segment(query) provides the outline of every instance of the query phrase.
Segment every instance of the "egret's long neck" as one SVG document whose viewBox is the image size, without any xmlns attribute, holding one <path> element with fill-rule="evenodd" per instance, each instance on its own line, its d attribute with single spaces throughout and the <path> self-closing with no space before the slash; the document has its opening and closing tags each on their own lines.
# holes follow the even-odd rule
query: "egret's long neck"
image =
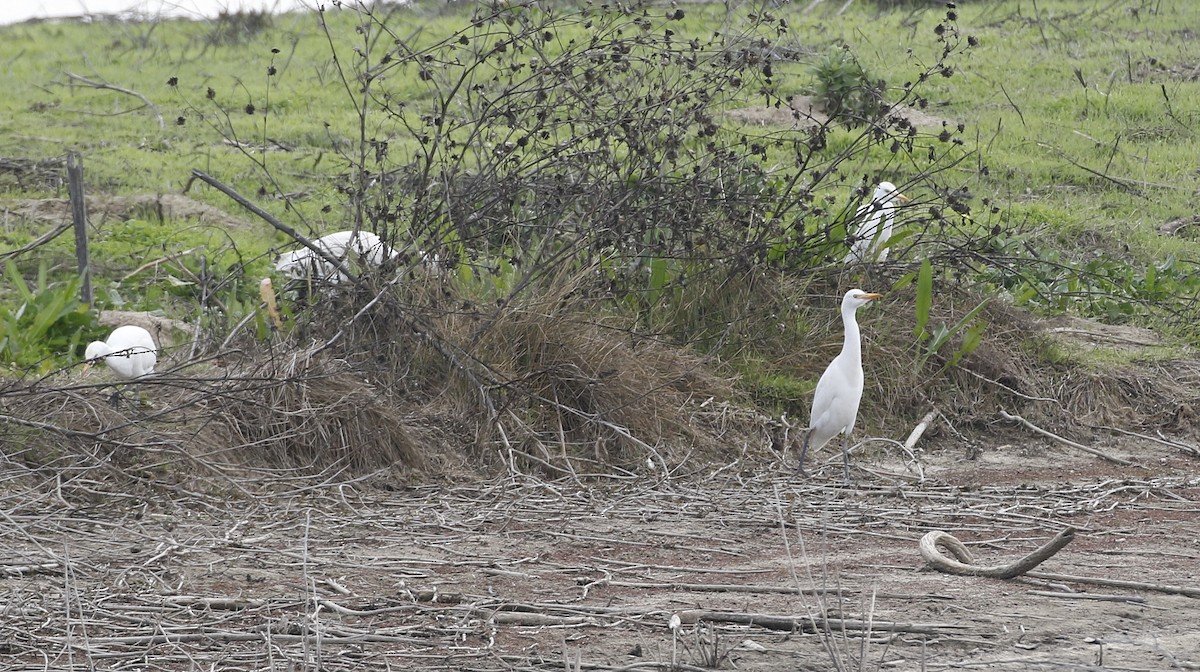
<svg viewBox="0 0 1200 672">
<path fill-rule="evenodd" d="M 895 206 L 892 200 L 889 199 L 882 204 L 880 215 L 882 222 L 881 231 L 885 237 L 889 237 L 893 227 L 894 214 Z"/>
<path fill-rule="evenodd" d="M 860 333 L 855 314 L 855 309 L 851 307 L 845 307 L 842 312 L 842 317 L 844 328 L 844 342 L 842 352 L 842 356 L 848 358 L 853 363 L 861 366 L 861 352 Z"/>
</svg>

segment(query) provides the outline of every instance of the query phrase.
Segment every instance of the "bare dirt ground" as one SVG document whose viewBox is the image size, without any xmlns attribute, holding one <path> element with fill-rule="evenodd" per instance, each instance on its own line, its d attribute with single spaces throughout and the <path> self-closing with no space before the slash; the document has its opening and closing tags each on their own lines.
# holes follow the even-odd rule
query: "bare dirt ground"
<svg viewBox="0 0 1200 672">
<path fill-rule="evenodd" d="M 762 126 L 818 126 L 827 124 L 830 118 L 821 108 L 815 97 L 802 94 L 791 96 L 788 107 L 750 107 L 730 111 L 729 115 L 743 123 Z M 914 126 L 927 132 L 936 130 L 946 126 L 954 126 L 958 122 L 903 104 L 895 104 L 890 113 L 905 118 Z"/>
<path fill-rule="evenodd" d="M 128 196 L 94 195 L 85 198 L 90 218 L 98 221 L 127 219 L 152 216 L 162 220 L 192 220 L 232 230 L 244 230 L 252 227 L 247 221 L 230 215 L 215 207 L 196 201 L 185 195 L 165 193 Z M 0 216 L 20 218 L 39 223 L 58 224 L 69 223 L 71 219 L 69 199 L 21 199 L 0 206 Z"/>
<path fill-rule="evenodd" d="M 1200 462 L 1184 448 L 1128 437 L 1098 449 L 1137 464 L 1124 467 L 1041 438 L 985 449 L 969 460 L 961 449 L 942 448 L 920 457 L 921 472 L 876 450 L 855 457 L 857 485 L 843 485 L 838 451 L 823 452 L 808 480 L 780 465 L 764 473 L 714 467 L 705 478 L 679 479 L 653 475 L 586 488 L 517 476 L 497 482 L 382 489 L 359 483 L 219 501 L 181 491 L 152 500 L 97 495 L 94 507 L 69 506 L 44 484 L 39 494 L 5 485 L 0 505 L 0 668 L 8 670 L 78 669 L 201 670 L 529 670 L 568 669 L 699 669 L 717 662 L 721 670 L 816 670 L 843 669 L 1143 670 L 1200 669 Z M 979 564 L 1001 564 L 1030 552 L 1065 526 L 1079 529 L 1076 540 L 1024 578 L 1003 581 L 930 572 L 918 553 L 918 539 L 932 529 L 946 530 L 971 546 Z M 1138 583 L 1105 585 L 1056 575 Z"/>
</svg>

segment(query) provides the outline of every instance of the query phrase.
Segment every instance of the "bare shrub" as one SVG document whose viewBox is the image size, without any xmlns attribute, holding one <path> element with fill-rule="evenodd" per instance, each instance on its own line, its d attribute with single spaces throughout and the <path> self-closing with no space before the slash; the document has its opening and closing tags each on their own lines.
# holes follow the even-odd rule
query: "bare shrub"
<svg viewBox="0 0 1200 672">
<path fill-rule="evenodd" d="M 894 155 L 918 179 L 953 194 L 941 174 L 964 159 L 955 128 L 924 136 L 900 111 L 923 104 L 916 87 L 931 77 L 953 74 L 945 60 L 967 48 L 949 16 L 936 30 L 943 57 L 892 96 L 898 103 L 853 110 L 857 131 L 843 131 L 839 120 L 803 129 L 738 128 L 721 123 L 727 111 L 752 99 L 785 109 L 792 94 L 780 91 L 775 68 L 797 56 L 786 19 L 765 6 L 740 6 L 721 31 L 701 37 L 683 36 L 684 8 L 635 3 L 623 6 L 480 4 L 464 27 L 445 37 L 398 33 L 394 13 L 360 8 L 352 48 L 326 24 L 333 61 L 357 115 L 356 143 L 334 145 L 348 168 L 337 187 L 347 200 L 344 228 L 370 231 L 412 258 L 374 268 L 358 268 L 351 282 L 295 305 L 284 342 L 348 364 L 371 380 L 389 381 L 394 403 L 450 407 L 459 423 L 470 427 L 478 455 L 524 459 L 540 468 L 572 472 L 582 459 L 624 469 L 649 462 L 669 470 L 672 458 L 719 445 L 719 435 L 694 422 L 697 403 L 733 398 L 726 360 L 755 366 L 813 368 L 814 350 L 795 348 L 809 296 L 796 289 L 811 281 L 834 282 L 857 202 L 817 194 L 846 193 L 844 168 L 872 155 Z M 213 88 L 205 91 L 216 112 L 202 118 L 232 139 L 248 137 Z M 937 230 L 933 213 L 918 215 L 927 232 Z M 271 180 L 266 161 L 247 152 L 246 156 Z M 833 133 L 851 133 L 832 151 L 828 144 Z M 419 94 L 391 83 L 418 82 Z M 266 99 L 245 108 L 269 111 Z"/>
<path fill-rule="evenodd" d="M 725 360 L 811 363 L 790 344 L 802 335 L 791 316 L 807 303 L 797 289 L 845 256 L 846 214 L 858 205 L 816 198 L 829 182 L 844 180 L 839 167 L 884 149 L 921 168 L 921 179 L 931 180 L 963 156 L 950 136 L 923 136 L 892 106 L 852 110 L 858 129 L 840 151 L 827 151 L 837 121 L 800 131 L 729 127 L 724 112 L 753 98 L 783 108 L 792 95 L 780 90 L 774 69 L 797 55 L 787 20 L 765 6 L 741 6 L 721 31 L 701 37 L 684 36 L 681 22 L 688 9 L 637 3 L 625 6 L 481 4 L 458 32 L 438 37 L 397 33 L 393 13 L 360 8 L 353 50 L 324 23 L 348 100 L 358 112 L 357 144 L 335 146 L 348 168 L 338 187 L 348 203 L 344 227 L 370 231 L 411 257 L 377 268 L 358 268 L 353 281 L 296 306 L 287 338 L 390 384 L 399 404 L 445 404 L 470 428 L 482 455 L 520 457 L 541 468 L 574 472 L 578 460 L 627 469 L 649 463 L 662 467 L 699 447 L 708 455 L 722 442 L 695 420 L 697 403 L 734 398 Z M 247 137 L 210 88 L 206 90 L 218 113 L 203 117 L 233 138 Z M 964 49 L 951 22 L 938 30 L 945 58 Z M 390 82 L 419 82 L 420 95 L 395 90 Z M 911 86 L 895 97 L 914 106 L 921 101 Z M 940 61 L 916 81 L 948 70 Z M 246 154 L 269 177 L 265 160 Z"/>
</svg>

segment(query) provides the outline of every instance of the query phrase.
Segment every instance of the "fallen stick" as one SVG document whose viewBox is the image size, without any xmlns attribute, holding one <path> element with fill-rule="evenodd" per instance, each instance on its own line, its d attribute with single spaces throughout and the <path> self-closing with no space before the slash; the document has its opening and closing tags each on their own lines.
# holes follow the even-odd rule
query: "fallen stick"
<svg viewBox="0 0 1200 672">
<path fill-rule="evenodd" d="M 1151 591 L 1172 594 L 1177 594 L 1200 599 L 1200 588 L 1162 584 L 1156 584 L 1125 580 L 1081 576 L 1041 572 L 1028 572 L 1027 577 L 1053 581 L 1064 581 L 1109 587 Z"/>
<path fill-rule="evenodd" d="M 269 213 L 242 196 L 233 189 L 219 180 L 197 169 L 192 169 L 192 175 L 183 191 L 186 193 L 194 180 L 198 179 L 221 192 L 243 207 L 259 217 L 278 230 L 310 250 L 324 261 L 332 265 L 337 271 L 356 283 L 360 281 L 357 275 L 353 273 L 343 261 L 338 259 L 330 250 L 318 245 Z"/>
<path fill-rule="evenodd" d="M 1068 527 L 1062 530 L 1051 540 L 1028 555 L 1014 562 L 997 566 L 974 566 L 974 558 L 963 543 L 947 532 L 938 530 L 932 531 L 923 536 L 919 545 L 921 555 L 931 567 L 945 573 L 993 578 L 1008 579 L 1025 574 L 1055 554 L 1074 539 L 1075 529 Z M 937 549 L 939 545 L 954 555 L 955 559 L 948 558 Z"/>
<path fill-rule="evenodd" d="M 1180 441 L 1169 440 L 1163 437 L 1161 430 L 1155 430 L 1160 440 L 1167 445 L 1171 445 L 1194 457 L 1200 457 L 1200 449 L 1194 446 L 1180 442 Z"/>
<path fill-rule="evenodd" d="M 268 604 L 267 600 L 255 599 L 248 599 L 225 597 L 182 596 L 171 596 L 165 599 L 164 603 L 179 607 L 196 608 L 212 610 L 228 610 L 233 611 L 262 608 Z"/>
<path fill-rule="evenodd" d="M 938 415 L 938 411 L 935 409 L 926 414 L 918 424 L 914 428 L 906 440 L 903 445 L 904 450 L 910 452 L 917 442 L 921 437 L 928 427 Z"/>
<path fill-rule="evenodd" d="M 1119 464 L 1130 466 L 1135 466 L 1133 462 L 1125 459 L 1112 456 L 1098 450 L 1075 442 L 1038 427 L 1022 417 L 1018 415 L 1012 415 L 1001 409 L 1000 416 L 1007 420 L 1019 422 L 1029 429 L 1035 432 L 1069 446 L 1083 451 L 1106 460 Z"/>
<path fill-rule="evenodd" d="M 496 611 L 486 615 L 493 623 L 523 626 L 565 626 L 596 625 L 595 619 L 575 616 L 560 616 L 537 613 Z"/>
<path fill-rule="evenodd" d="M 73 228 L 73 222 L 66 221 L 54 229 L 44 234 L 35 240 L 19 248 L 0 254 L 0 261 L 15 257 L 36 248 L 53 240 L 67 230 Z M 6 208 L 5 213 L 9 212 Z"/>
<path fill-rule="evenodd" d="M 1058 598 L 1088 600 L 1139 603 L 1146 603 L 1145 598 L 1139 596 L 1125 595 L 1114 595 L 1079 593 L 1069 593 L 1058 591 L 1029 590 L 1027 594 Z"/>
<path fill-rule="evenodd" d="M 1118 433 L 1139 438 L 1158 443 L 1173 448 L 1195 457 L 1200 457 L 1200 450 L 1194 447 L 1175 440 L 1168 439 L 1162 435 L 1161 430 L 1156 430 L 1157 436 L 1153 436 L 1106 425 L 1087 425 L 1090 427 Z"/>
<path fill-rule="evenodd" d="M 833 618 L 813 618 L 806 616 L 785 616 L 751 613 L 710 611 L 704 610 L 686 610 L 677 613 L 682 624 L 690 625 L 705 621 L 757 626 L 778 631 L 814 633 L 819 630 L 873 632 L 877 631 L 898 632 L 921 634 L 942 634 L 949 629 L 965 629 L 966 625 L 946 623 L 915 623 Z"/>
<path fill-rule="evenodd" d="M 713 584 L 674 582 L 643 582 L 602 579 L 589 583 L 591 585 L 659 590 L 697 592 L 724 592 L 762 594 L 847 595 L 857 595 L 860 591 L 841 589 L 831 589 L 815 588 L 799 589 L 793 585 L 733 584 Z M 921 599 L 951 600 L 950 596 L 935 594 L 900 594 L 876 592 L 878 598 L 910 600 Z M 484 569 L 484 573 L 496 573 L 495 570 Z"/>
<path fill-rule="evenodd" d="M 153 112 L 160 130 L 166 127 L 163 116 L 157 107 L 152 103 L 148 97 L 138 92 L 128 89 L 103 82 L 96 81 L 70 72 L 65 73 L 68 77 L 71 80 L 96 89 L 109 90 L 138 98 Z"/>
<path fill-rule="evenodd" d="M 84 640 L 78 637 L 49 637 L 46 641 L 79 649 L 106 646 L 128 646 L 147 647 L 186 643 L 200 643 L 205 644 L 265 641 L 270 642 L 303 643 L 314 644 L 318 642 L 343 645 L 367 643 L 400 643 L 418 646 L 431 647 L 436 644 L 428 638 L 408 636 L 394 636 L 372 633 L 313 632 L 308 634 L 218 631 L 202 630 L 198 632 L 164 634 L 94 637 Z"/>
<path fill-rule="evenodd" d="M 48 562 L 43 563 L 20 565 L 0 565 L 0 573 L 9 576 L 23 576 L 28 574 L 43 573 L 57 573 L 62 571 L 61 565 L 57 562 Z"/>
</svg>

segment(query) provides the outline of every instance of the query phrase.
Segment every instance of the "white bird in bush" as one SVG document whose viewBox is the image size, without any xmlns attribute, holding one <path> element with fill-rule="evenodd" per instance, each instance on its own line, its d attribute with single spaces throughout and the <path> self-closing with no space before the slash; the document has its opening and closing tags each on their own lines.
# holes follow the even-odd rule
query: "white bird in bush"
<svg viewBox="0 0 1200 672">
<path fill-rule="evenodd" d="M 862 222 L 854 234 L 854 241 L 844 263 L 859 263 L 876 260 L 885 261 L 889 252 L 885 245 L 892 235 L 894 222 L 895 200 L 904 203 L 909 201 L 908 197 L 899 193 L 895 184 L 885 181 L 876 186 L 871 202 L 862 205 L 857 209 L 854 220 Z"/>
<path fill-rule="evenodd" d="M 84 373 L 97 361 L 103 360 L 118 376 L 127 379 L 134 379 L 152 373 L 157 361 L 157 348 L 150 333 L 142 327 L 131 325 L 124 325 L 115 329 L 105 341 L 93 341 L 86 348 L 85 357 L 87 361 L 84 368 Z"/>
<path fill-rule="evenodd" d="M 324 250 L 332 257 L 348 265 L 351 260 L 356 258 L 374 266 L 379 266 L 389 259 L 395 256 L 396 252 L 375 234 L 367 231 L 354 231 L 348 230 L 329 234 L 313 241 L 314 245 Z M 298 279 L 310 276 L 321 281 L 334 284 L 348 280 L 345 274 L 307 247 L 301 248 L 281 255 L 275 265 L 276 270 L 292 278 Z"/>
<path fill-rule="evenodd" d="M 881 298 L 881 294 L 869 293 L 859 289 L 852 289 L 844 295 L 841 305 L 841 314 L 845 332 L 842 350 L 827 367 L 817 384 L 811 409 L 809 427 L 803 439 L 798 472 L 807 474 L 804 469 L 804 459 L 810 447 L 815 451 L 820 449 L 839 433 L 843 434 L 843 459 L 845 480 L 850 481 L 848 439 L 854 427 L 864 387 L 864 374 L 862 366 L 860 334 L 855 311 L 871 302 Z"/>
</svg>

